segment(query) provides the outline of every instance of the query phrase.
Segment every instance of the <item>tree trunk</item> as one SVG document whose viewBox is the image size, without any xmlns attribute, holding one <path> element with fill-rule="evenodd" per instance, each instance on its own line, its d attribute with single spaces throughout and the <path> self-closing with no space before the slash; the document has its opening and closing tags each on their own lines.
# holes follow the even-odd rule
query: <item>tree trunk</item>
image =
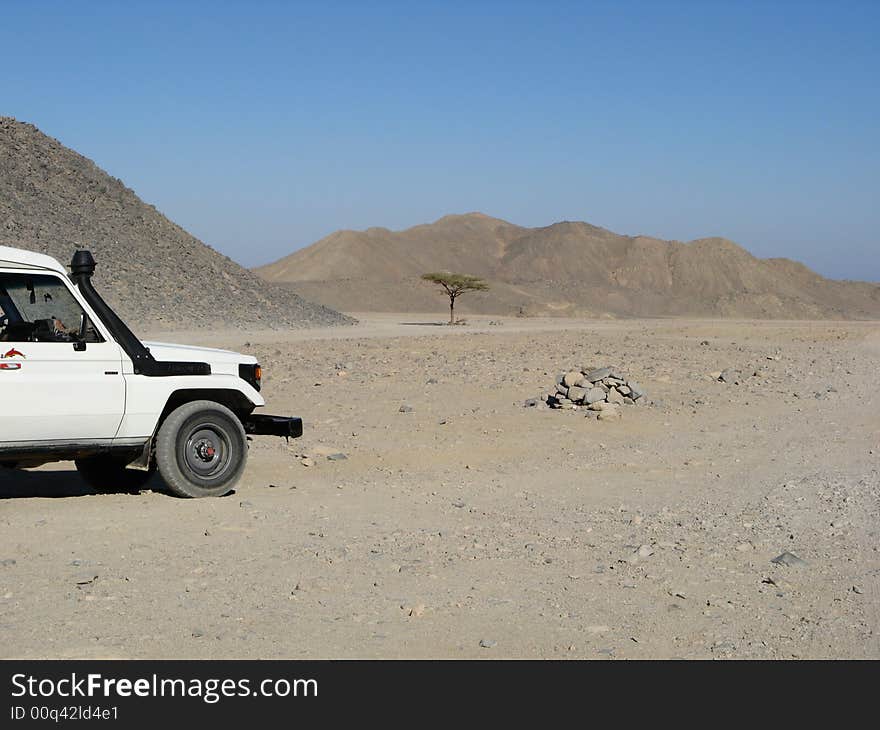
<svg viewBox="0 0 880 730">
<path fill-rule="evenodd" d="M 454 313 L 454 298 L 450 297 L 450 319 L 449 324 L 454 326 L 455 322 Z"/>
</svg>

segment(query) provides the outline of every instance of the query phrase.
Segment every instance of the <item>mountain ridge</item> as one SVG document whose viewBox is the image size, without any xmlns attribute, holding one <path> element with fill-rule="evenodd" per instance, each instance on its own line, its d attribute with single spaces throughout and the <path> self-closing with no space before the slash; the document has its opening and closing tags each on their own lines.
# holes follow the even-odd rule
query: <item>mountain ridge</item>
<svg viewBox="0 0 880 730">
<path fill-rule="evenodd" d="M 683 242 L 644 235 L 624 236 L 583 221 L 559 221 L 542 227 L 526 228 L 484 213 L 448 214 L 434 221 L 398 231 L 375 227 L 362 231 L 338 231 L 275 262 L 255 269 L 266 280 L 286 285 L 301 294 L 346 311 L 429 311 L 439 303 L 436 293 L 417 279 L 425 271 L 448 270 L 485 277 L 492 287 L 489 293 L 461 298 L 461 311 L 504 314 L 595 316 L 691 316 L 872 319 L 880 317 L 880 284 L 826 279 L 796 260 L 779 257 L 760 259 L 735 242 L 718 235 Z"/>
</svg>

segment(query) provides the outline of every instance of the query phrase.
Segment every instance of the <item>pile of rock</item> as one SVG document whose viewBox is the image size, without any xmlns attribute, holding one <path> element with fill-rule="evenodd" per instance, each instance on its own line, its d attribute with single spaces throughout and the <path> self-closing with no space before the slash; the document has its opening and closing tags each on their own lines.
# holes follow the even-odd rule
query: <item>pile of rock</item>
<svg viewBox="0 0 880 730">
<path fill-rule="evenodd" d="M 576 410 L 580 408 L 587 410 L 588 414 L 602 420 L 620 418 L 620 408 L 625 405 L 646 404 L 645 390 L 636 382 L 628 378 L 612 367 L 603 367 L 598 369 L 588 368 L 564 372 L 559 375 L 554 390 L 544 393 L 540 397 L 527 400 L 524 405 L 530 407 L 548 406 L 554 409 Z"/>
</svg>

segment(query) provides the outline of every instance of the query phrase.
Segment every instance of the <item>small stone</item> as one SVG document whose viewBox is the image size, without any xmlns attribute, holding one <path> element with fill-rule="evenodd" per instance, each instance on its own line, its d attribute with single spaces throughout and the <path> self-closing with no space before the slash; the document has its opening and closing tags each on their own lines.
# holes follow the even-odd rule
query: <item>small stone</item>
<svg viewBox="0 0 880 730">
<path fill-rule="evenodd" d="M 588 390 L 582 401 L 588 405 L 605 400 L 607 394 L 600 388 L 595 387 Z"/>
<path fill-rule="evenodd" d="M 719 379 L 725 383 L 733 383 L 738 384 L 742 379 L 742 372 L 731 368 L 728 368 L 721 372 Z"/>
<path fill-rule="evenodd" d="M 736 545 L 735 550 L 739 552 L 747 552 L 753 550 L 753 545 L 748 542 L 744 542 Z"/>
<path fill-rule="evenodd" d="M 586 380 L 592 383 L 602 380 L 612 374 L 612 368 L 608 367 L 604 367 L 588 372 L 585 376 Z"/>
<path fill-rule="evenodd" d="M 346 454 L 339 452 L 337 453 L 329 454 L 327 457 L 328 460 L 333 461 L 338 461 L 345 460 L 348 458 Z"/>
<path fill-rule="evenodd" d="M 543 401 L 538 398 L 530 398 L 523 402 L 523 407 L 536 407 Z"/>
<path fill-rule="evenodd" d="M 248 501 L 240 501 L 240 505 L 239 503 L 240 508 L 253 508 L 254 506 L 252 502 Z"/>
<path fill-rule="evenodd" d="M 399 413 L 410 413 L 414 411 L 413 407 L 407 404 L 402 404 L 399 409 Z"/>
<path fill-rule="evenodd" d="M 192 630 L 191 635 L 194 638 L 200 638 L 204 636 L 205 634 L 204 630 L 199 628 L 197 628 Z"/>
<path fill-rule="evenodd" d="M 860 586 L 856 585 L 852 586 L 852 591 L 857 594 L 861 595 L 863 594 L 863 590 Z"/>
<path fill-rule="evenodd" d="M 488 649 L 495 647 L 497 645 L 497 641 L 484 639 L 481 639 L 479 643 L 480 647 Z"/>
<path fill-rule="evenodd" d="M 588 391 L 581 387 L 576 386 L 572 386 L 568 388 L 567 398 L 574 402 L 582 402 Z"/>
<path fill-rule="evenodd" d="M 599 412 L 598 416 L 598 420 L 602 421 L 619 419 L 622 416 L 618 408 L 614 408 L 612 409 L 606 409 Z"/>
<path fill-rule="evenodd" d="M 11 558 L 8 558 L 0 560 L 0 567 L 8 567 L 16 564 L 16 559 Z"/>
<path fill-rule="evenodd" d="M 628 381 L 627 385 L 629 386 L 631 398 L 635 401 L 639 400 L 647 393 L 640 384 L 634 381 Z"/>
<path fill-rule="evenodd" d="M 792 553 L 786 551 L 771 560 L 771 563 L 788 566 L 789 567 L 799 567 L 806 566 L 807 562 Z"/>
<path fill-rule="evenodd" d="M 649 557 L 653 555 L 654 551 L 652 547 L 647 544 L 642 544 L 636 552 L 639 557 Z"/>
<path fill-rule="evenodd" d="M 616 410 L 617 406 L 613 404 L 608 403 L 604 401 L 600 401 L 589 404 L 589 410 L 597 411 L 612 410 Z"/>
<path fill-rule="evenodd" d="M 609 392 L 607 398 L 607 402 L 615 404 L 623 404 L 623 397 L 620 393 L 616 388 L 611 388 Z"/>
<path fill-rule="evenodd" d="M 314 465 L 314 461 L 310 458 L 309 457 L 305 457 L 300 460 L 303 467 L 311 467 Z"/>
<path fill-rule="evenodd" d="M 562 384 L 567 387 L 578 386 L 583 382 L 583 374 L 577 371 L 570 371 L 563 376 Z"/>
</svg>

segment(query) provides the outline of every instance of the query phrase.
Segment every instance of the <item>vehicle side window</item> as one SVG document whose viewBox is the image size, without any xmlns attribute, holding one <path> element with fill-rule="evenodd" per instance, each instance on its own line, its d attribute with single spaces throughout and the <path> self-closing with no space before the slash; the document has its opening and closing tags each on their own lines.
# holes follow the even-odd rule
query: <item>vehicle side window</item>
<svg viewBox="0 0 880 730">
<path fill-rule="evenodd" d="M 0 341 L 15 342 L 71 342 L 81 340 L 88 342 L 99 342 L 103 339 L 87 319 L 84 311 L 63 281 L 57 276 L 46 274 L 0 273 Z"/>
</svg>

